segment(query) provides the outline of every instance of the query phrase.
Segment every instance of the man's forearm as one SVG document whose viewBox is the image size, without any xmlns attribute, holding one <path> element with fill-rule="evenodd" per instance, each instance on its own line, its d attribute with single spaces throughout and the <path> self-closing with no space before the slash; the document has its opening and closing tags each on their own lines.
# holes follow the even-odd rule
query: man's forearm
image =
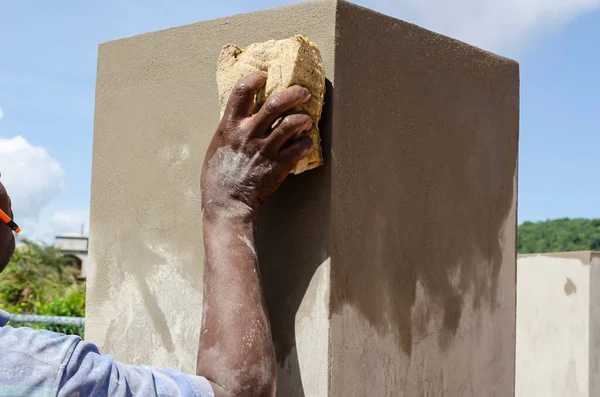
<svg viewBox="0 0 600 397">
<path fill-rule="evenodd" d="M 275 357 L 269 321 L 262 290 L 255 247 L 255 224 L 252 216 L 242 214 L 208 205 L 204 213 L 204 241 L 206 258 L 204 272 L 204 304 L 197 372 L 222 388 L 225 395 L 262 396 L 270 397 L 274 394 L 275 364 Z"/>
<path fill-rule="evenodd" d="M 266 86 L 267 72 L 257 71 L 241 79 L 232 91 L 220 123 L 207 150 L 201 177 L 205 255 L 204 284 L 204 309 L 199 348 L 197 372 L 213 383 L 217 397 L 271 397 L 275 394 L 276 374 L 276 362 L 269 321 L 263 295 L 255 248 L 255 225 L 257 209 L 284 181 L 298 162 L 307 156 L 313 148 L 313 141 L 303 133 L 311 128 L 314 122 L 312 116 L 294 111 L 298 106 L 310 101 L 311 93 L 306 88 L 294 85 L 272 95 L 255 113 L 256 97 Z"/>
</svg>

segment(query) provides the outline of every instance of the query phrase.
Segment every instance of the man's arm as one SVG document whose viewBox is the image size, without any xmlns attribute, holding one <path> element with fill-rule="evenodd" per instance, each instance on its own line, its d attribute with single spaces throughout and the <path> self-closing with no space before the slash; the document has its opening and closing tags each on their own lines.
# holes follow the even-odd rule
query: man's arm
<svg viewBox="0 0 600 397">
<path fill-rule="evenodd" d="M 197 374 L 205 377 L 212 383 L 216 396 L 272 397 L 275 393 L 276 375 L 276 361 L 268 316 L 262 289 L 255 246 L 255 233 L 257 214 L 260 204 L 278 188 L 298 161 L 308 155 L 312 149 L 312 140 L 301 133 L 310 129 L 314 120 L 308 115 L 289 111 L 310 99 L 310 93 L 300 86 L 291 87 L 268 99 L 266 103 L 254 116 L 251 112 L 256 95 L 266 84 L 266 73 L 259 72 L 242 79 L 234 89 L 221 122 L 207 152 L 201 179 L 205 255 L 204 284 L 204 306 L 198 357 Z M 283 115 L 287 115 L 273 128 L 274 123 Z"/>
</svg>

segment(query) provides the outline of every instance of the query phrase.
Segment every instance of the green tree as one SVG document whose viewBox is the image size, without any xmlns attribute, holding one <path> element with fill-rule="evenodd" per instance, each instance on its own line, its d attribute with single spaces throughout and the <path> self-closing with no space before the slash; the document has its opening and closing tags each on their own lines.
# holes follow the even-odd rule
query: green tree
<svg viewBox="0 0 600 397">
<path fill-rule="evenodd" d="M 526 222 L 518 227 L 518 253 L 535 253 L 560 252 L 586 250 L 600 250 L 600 219 L 571 219 L 565 218 L 534 223 Z"/>
</svg>

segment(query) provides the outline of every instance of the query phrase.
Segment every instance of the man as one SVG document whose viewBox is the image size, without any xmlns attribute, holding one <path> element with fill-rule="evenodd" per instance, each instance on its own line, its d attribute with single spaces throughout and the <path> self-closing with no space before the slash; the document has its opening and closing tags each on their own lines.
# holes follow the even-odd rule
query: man
<svg viewBox="0 0 600 397">
<path fill-rule="evenodd" d="M 275 354 L 261 285 L 255 248 L 255 233 L 258 210 L 262 202 L 278 188 L 298 161 L 308 155 L 312 149 L 312 140 L 301 133 L 310 129 L 313 122 L 309 115 L 292 111 L 299 105 L 309 100 L 310 94 L 305 88 L 293 86 L 271 97 L 256 114 L 251 114 L 255 96 L 265 86 L 267 73 L 257 72 L 242 79 L 233 90 L 227 108 L 207 151 L 201 177 L 203 232 L 205 251 L 204 284 L 204 305 L 196 376 L 187 375 L 178 371 L 144 366 L 129 366 L 115 361 L 109 356 L 99 354 L 97 347 L 74 336 L 7 326 L 8 314 L 0 311 L 0 396 L 164 396 L 271 397 L 275 395 L 276 372 Z M 0 224 L 0 271 L 5 267 L 14 250 L 14 239 L 11 229 Z M 12 215 L 10 200 L 4 187 L 0 183 L 0 208 Z"/>
</svg>

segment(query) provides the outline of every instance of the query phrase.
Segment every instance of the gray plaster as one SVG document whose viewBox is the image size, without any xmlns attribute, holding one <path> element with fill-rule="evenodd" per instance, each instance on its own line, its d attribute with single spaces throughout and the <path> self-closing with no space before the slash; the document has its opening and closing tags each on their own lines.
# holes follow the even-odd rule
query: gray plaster
<svg viewBox="0 0 600 397">
<path fill-rule="evenodd" d="M 590 255 L 590 274 L 589 281 L 590 285 L 589 322 L 590 326 L 589 333 L 589 396 L 600 396 L 600 252 L 592 252 Z"/>
<path fill-rule="evenodd" d="M 125 362 L 170 366 L 193 372 L 201 314 L 203 256 L 199 199 L 199 175 L 204 153 L 218 121 L 219 111 L 215 74 L 217 57 L 223 43 L 241 45 L 302 34 L 321 47 L 328 83 L 321 129 L 325 166 L 290 178 L 261 211 L 258 229 L 258 252 L 279 363 L 278 396 L 452 396 L 513 395 L 514 371 L 516 192 L 519 78 L 516 63 L 411 25 L 344 2 L 319 1 L 190 25 L 102 44 L 99 51 L 92 190 L 87 338 Z"/>
<path fill-rule="evenodd" d="M 519 77 L 518 64 L 413 25 L 341 2 L 338 12 L 332 151 L 332 257 L 331 396 L 369 395 L 375 386 L 380 396 L 492 396 L 512 396 L 514 377 L 516 179 L 517 169 Z"/>
<path fill-rule="evenodd" d="M 127 363 L 166 366 L 194 373 L 201 316 L 203 254 L 199 197 L 199 178 L 204 154 L 219 120 L 218 94 L 215 75 L 218 56 L 223 45 L 229 42 L 244 46 L 254 42 L 303 34 L 320 47 L 330 87 L 333 80 L 335 2 L 312 2 L 267 11 L 189 25 L 102 44 L 99 49 L 93 163 L 90 244 L 91 267 L 89 279 L 86 338 L 98 344 L 101 350 Z M 258 248 L 280 365 L 279 390 L 285 396 L 302 395 L 304 382 L 307 395 L 325 395 L 327 391 L 328 278 L 330 169 L 326 166 L 305 175 L 293 176 L 262 211 L 258 239 Z M 325 147 L 329 147 L 331 109 L 329 105 L 322 120 Z"/>
<path fill-rule="evenodd" d="M 528 397 L 534 395 L 553 397 L 585 397 L 598 395 L 599 367 L 598 357 L 600 325 L 598 285 L 600 281 L 598 270 L 600 263 L 600 256 L 597 252 L 582 251 L 578 252 L 520 255 L 518 261 L 516 372 L 516 381 L 515 392 L 516 397 Z"/>
</svg>

